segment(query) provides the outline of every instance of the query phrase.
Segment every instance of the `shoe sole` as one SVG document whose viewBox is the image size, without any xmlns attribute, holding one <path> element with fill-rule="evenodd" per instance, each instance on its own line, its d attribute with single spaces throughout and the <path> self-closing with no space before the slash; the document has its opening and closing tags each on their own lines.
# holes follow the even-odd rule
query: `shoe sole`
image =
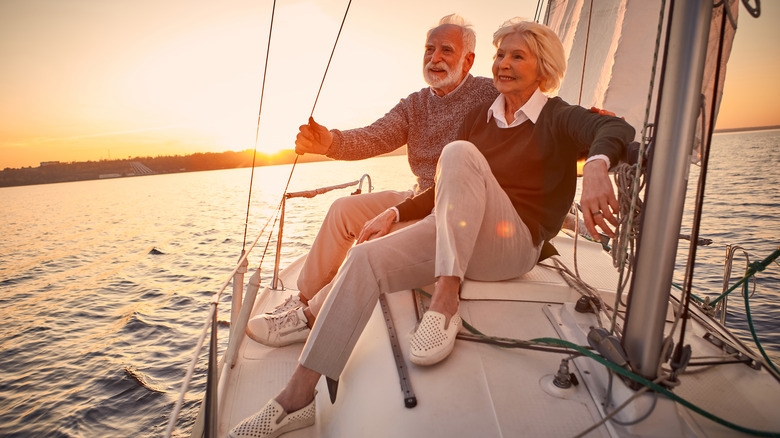
<svg viewBox="0 0 780 438">
<path fill-rule="evenodd" d="M 303 339 L 297 339 L 293 341 L 284 343 L 279 342 L 277 343 L 271 343 L 265 340 L 262 340 L 255 336 L 248 328 L 245 331 L 245 332 L 249 338 L 258 343 L 266 346 L 278 348 L 298 343 L 305 343 L 309 336 Z"/>
<path fill-rule="evenodd" d="M 453 341 L 448 348 L 441 350 L 429 355 L 423 356 L 416 355 L 410 352 L 409 358 L 411 362 L 417 365 L 424 366 L 428 366 L 436 364 L 447 358 L 451 353 L 453 351 L 455 342 Z"/>
</svg>

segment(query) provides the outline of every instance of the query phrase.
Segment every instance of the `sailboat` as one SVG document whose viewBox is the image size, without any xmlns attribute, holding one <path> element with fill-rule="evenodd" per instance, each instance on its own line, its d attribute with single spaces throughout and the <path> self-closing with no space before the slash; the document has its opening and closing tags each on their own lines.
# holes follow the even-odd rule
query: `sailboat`
<svg viewBox="0 0 780 438">
<path fill-rule="evenodd" d="M 724 326 L 725 299 L 700 302 L 692 298 L 690 278 L 679 291 L 671 285 L 691 161 L 699 161 L 706 176 L 707 146 L 717 111 L 739 5 L 737 0 L 625 1 L 549 1 L 543 19 L 560 36 L 568 55 L 568 68 L 560 94 L 568 102 L 608 109 L 622 116 L 638 130 L 637 170 L 621 179 L 630 188 L 619 238 L 612 242 L 585 239 L 576 231 L 562 230 L 552 242 L 558 253 L 522 277 L 504 282 L 465 281 L 462 286 L 460 312 L 466 324 L 449 359 L 433 367 L 419 367 L 409 363 L 407 338 L 425 309 L 430 286 L 383 295 L 341 376 L 337 394 L 323 378 L 318 386 L 316 425 L 289 433 L 288 437 L 389 437 L 554 436 L 655 437 L 780 436 L 780 373 L 761 348 L 748 346 Z M 248 318 L 271 310 L 295 291 L 296 279 L 305 258 L 297 259 L 279 273 L 279 249 L 273 282 L 260 291 L 259 270 L 243 286 L 247 264 L 245 255 L 232 271 L 233 297 L 229 345 L 219 361 L 213 336 L 208 388 L 192 437 L 223 436 L 244 418 L 256 412 L 284 386 L 297 363 L 302 343 L 276 349 L 258 344 L 244 335 Z M 698 237 L 694 223 L 690 251 L 694 255 Z M 216 299 L 208 319 L 216 326 Z M 765 266 L 780 255 L 777 251 L 761 262 Z M 169 436 L 175 424 L 175 410 L 167 432 Z M 285 199 L 312 194 L 287 194 Z M 198 348 L 205 342 L 207 323 Z"/>
</svg>

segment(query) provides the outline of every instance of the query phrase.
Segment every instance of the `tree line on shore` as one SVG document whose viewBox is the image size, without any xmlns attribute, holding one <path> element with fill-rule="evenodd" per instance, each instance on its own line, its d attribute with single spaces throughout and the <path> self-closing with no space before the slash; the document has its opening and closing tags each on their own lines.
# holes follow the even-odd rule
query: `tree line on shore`
<svg viewBox="0 0 780 438">
<path fill-rule="evenodd" d="M 157 174 L 214 170 L 252 167 L 254 150 L 245 150 L 237 152 L 231 151 L 216 153 L 196 153 L 188 155 L 172 155 L 152 157 L 138 157 L 125 159 L 76 162 L 47 162 L 38 167 L 29 167 L 17 169 L 7 168 L 0 172 L 0 187 L 67 182 L 129 176 L 136 176 L 132 163 L 139 163 Z M 254 158 L 255 166 L 286 164 L 292 163 L 296 156 L 294 150 L 286 150 L 273 155 L 258 153 Z M 299 156 L 299 162 L 321 161 L 328 158 L 316 155 Z"/>
</svg>

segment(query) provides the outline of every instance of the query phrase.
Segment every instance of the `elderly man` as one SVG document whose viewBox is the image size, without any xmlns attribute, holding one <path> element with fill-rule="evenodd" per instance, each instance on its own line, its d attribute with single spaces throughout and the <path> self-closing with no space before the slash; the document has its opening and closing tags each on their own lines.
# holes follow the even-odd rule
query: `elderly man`
<svg viewBox="0 0 780 438">
<path fill-rule="evenodd" d="M 300 128 L 296 141 L 296 152 L 322 154 L 338 160 L 359 160 L 390 152 L 406 145 L 410 167 L 417 179 L 415 187 L 407 191 L 384 191 L 342 198 L 334 202 L 327 214 L 299 276 L 298 285 L 300 293 L 290 297 L 272 312 L 251 319 L 247 328 L 248 335 L 257 342 L 273 346 L 281 346 L 305 341 L 330 287 L 331 282 L 358 236 L 361 240 L 371 239 L 371 235 L 359 236 L 365 224 L 383 211 L 432 186 L 438 159 L 443 147 L 456 138 L 456 132 L 469 111 L 483 103 L 494 100 L 498 94 L 490 78 L 474 77 L 468 73 L 474 63 L 476 35 L 461 17 L 454 14 L 442 18 L 437 26 L 428 30 L 423 61 L 423 75 L 428 87 L 409 95 L 381 118 L 369 126 L 345 131 L 327 129 L 311 120 Z"/>
</svg>

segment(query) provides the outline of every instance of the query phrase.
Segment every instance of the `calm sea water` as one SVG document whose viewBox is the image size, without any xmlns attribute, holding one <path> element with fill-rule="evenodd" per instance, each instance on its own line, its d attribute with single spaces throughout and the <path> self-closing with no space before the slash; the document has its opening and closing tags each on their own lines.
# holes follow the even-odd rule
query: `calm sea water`
<svg viewBox="0 0 780 438">
<path fill-rule="evenodd" d="M 209 299 L 220 287 L 241 253 L 250 169 L 239 169 L 0 189 L 0 228 L 3 232 L 0 253 L 0 436 L 158 436 L 163 433 L 207 313 Z M 712 246 L 700 249 L 694 286 L 697 293 L 715 295 L 721 286 L 725 245 L 738 244 L 751 254 L 751 261 L 764 257 L 780 245 L 780 171 L 780 130 L 715 136 L 702 236 L 715 240 Z M 309 189 L 358 179 L 364 173 L 371 174 L 375 190 L 409 188 L 413 181 L 404 157 L 387 157 L 358 162 L 328 162 L 297 165 L 289 191 Z M 283 266 L 307 250 L 330 203 L 350 190 L 342 190 L 310 200 L 291 200 L 287 209 Z M 780 266 L 775 265 L 759 275 L 758 289 L 750 304 L 763 344 L 777 360 L 780 356 Z M 291 166 L 256 168 L 249 224 L 249 240 L 253 240 L 277 206 Z M 176 435 L 187 436 L 204 391 L 206 359 L 203 353 L 181 417 Z M 747 340 L 741 300 L 731 299 L 729 324 Z M 273 246 L 262 264 L 267 284 L 273 266 Z M 220 305 L 219 320 L 229 320 L 229 290 Z M 266 241 L 263 237 L 249 263 L 256 268 Z M 220 323 L 220 346 L 225 347 L 228 327 Z"/>
</svg>

